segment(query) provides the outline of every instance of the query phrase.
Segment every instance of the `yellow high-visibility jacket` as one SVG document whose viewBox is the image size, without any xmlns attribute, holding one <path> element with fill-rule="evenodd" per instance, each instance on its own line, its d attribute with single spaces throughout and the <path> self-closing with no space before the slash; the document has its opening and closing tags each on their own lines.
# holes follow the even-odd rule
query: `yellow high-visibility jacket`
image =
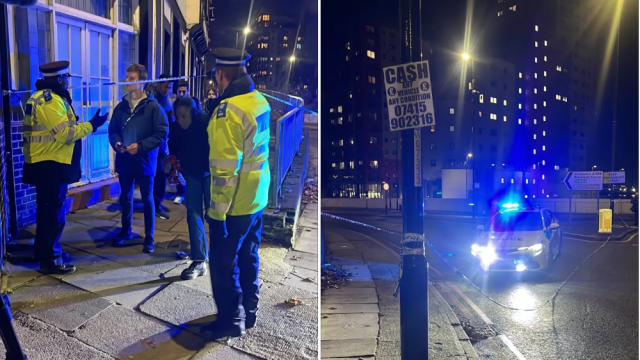
<svg viewBox="0 0 640 360">
<path fill-rule="evenodd" d="M 231 216 L 250 215 L 263 209 L 267 206 L 270 182 L 269 155 L 269 146 L 270 134 L 269 126 L 271 109 L 266 99 L 257 90 L 252 92 L 223 100 L 214 111 L 207 129 L 210 148 L 209 156 L 211 175 L 211 203 L 208 212 L 209 217 L 215 220 L 225 221 L 227 215 Z"/>
<path fill-rule="evenodd" d="M 23 151 L 26 164 L 32 164 L 44 161 L 53 161 L 64 164 L 71 164 L 76 141 L 92 133 L 94 127 L 88 122 L 76 124 L 76 116 L 72 108 L 63 98 L 49 90 L 39 90 L 34 93 L 26 103 L 25 114 L 23 121 L 24 127 L 23 139 L 24 143 Z"/>
</svg>

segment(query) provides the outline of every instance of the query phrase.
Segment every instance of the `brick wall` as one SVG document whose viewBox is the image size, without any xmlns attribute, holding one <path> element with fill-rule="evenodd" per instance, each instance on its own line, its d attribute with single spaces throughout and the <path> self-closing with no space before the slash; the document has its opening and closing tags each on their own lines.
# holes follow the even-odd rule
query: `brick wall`
<svg viewBox="0 0 640 360">
<path fill-rule="evenodd" d="M 22 151 L 23 145 L 22 137 L 23 129 L 23 111 L 19 104 L 12 104 L 12 115 L 11 128 L 13 159 L 15 186 L 17 217 L 17 223 L 20 228 L 35 222 L 36 206 L 36 198 L 35 187 L 22 183 L 22 174 L 24 162 L 24 156 Z"/>
</svg>

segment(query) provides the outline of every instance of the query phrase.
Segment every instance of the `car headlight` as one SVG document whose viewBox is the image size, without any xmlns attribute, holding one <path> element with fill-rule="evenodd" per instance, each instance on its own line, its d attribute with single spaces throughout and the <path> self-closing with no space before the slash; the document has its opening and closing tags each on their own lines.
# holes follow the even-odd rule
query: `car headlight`
<svg viewBox="0 0 640 360">
<path fill-rule="evenodd" d="M 540 252 L 543 248 L 543 246 L 542 242 L 531 246 L 526 247 L 522 247 L 518 248 L 519 251 L 523 251 L 527 250 L 535 252 L 536 254 Z"/>
<path fill-rule="evenodd" d="M 487 267 L 496 261 L 498 257 L 497 256 L 495 249 L 491 244 L 485 247 L 480 246 L 476 244 L 472 244 L 472 255 L 480 258 L 483 267 Z"/>
</svg>

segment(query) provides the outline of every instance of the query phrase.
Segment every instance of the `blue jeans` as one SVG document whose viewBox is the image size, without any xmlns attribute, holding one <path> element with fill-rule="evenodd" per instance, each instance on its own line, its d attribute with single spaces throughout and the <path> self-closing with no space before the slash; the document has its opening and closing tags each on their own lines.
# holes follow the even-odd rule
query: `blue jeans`
<svg viewBox="0 0 640 360">
<path fill-rule="evenodd" d="M 138 179 L 144 210 L 145 238 L 149 238 L 153 239 L 154 235 L 155 211 L 153 192 L 154 177 L 150 176 L 129 174 L 118 174 L 121 189 L 120 202 L 122 209 L 122 233 L 126 232 L 131 233 L 133 210 L 133 197 L 135 181 Z"/>
<path fill-rule="evenodd" d="M 206 176 L 199 177 L 193 176 L 185 172 L 184 175 L 186 183 L 186 196 L 185 200 L 187 211 L 187 223 L 188 225 L 192 260 L 197 261 L 208 261 L 208 247 L 206 234 L 204 226 L 204 215 L 209 208 L 211 197 L 211 177 L 208 173 Z M 203 210 L 203 202 L 204 204 L 204 213 Z"/>
</svg>

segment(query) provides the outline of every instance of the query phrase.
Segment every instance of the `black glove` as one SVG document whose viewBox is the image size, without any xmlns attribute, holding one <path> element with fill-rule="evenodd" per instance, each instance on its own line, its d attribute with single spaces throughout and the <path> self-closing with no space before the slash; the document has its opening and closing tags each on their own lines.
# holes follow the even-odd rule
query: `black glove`
<svg viewBox="0 0 640 360">
<path fill-rule="evenodd" d="M 108 113 L 101 116 L 100 114 L 101 110 L 99 108 L 93 117 L 89 122 L 91 123 L 93 128 L 93 132 L 96 132 L 98 129 L 100 127 L 107 121 L 108 117 Z"/>
</svg>

